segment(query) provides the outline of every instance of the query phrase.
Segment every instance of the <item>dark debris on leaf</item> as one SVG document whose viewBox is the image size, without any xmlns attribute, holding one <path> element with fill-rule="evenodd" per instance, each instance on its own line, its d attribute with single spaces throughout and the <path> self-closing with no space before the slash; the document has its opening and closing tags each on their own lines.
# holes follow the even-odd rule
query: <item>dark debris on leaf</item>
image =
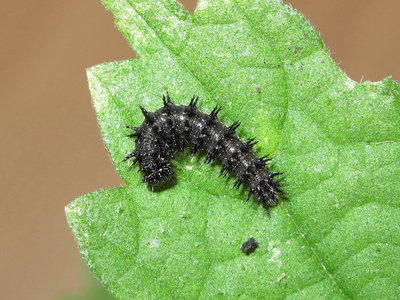
<svg viewBox="0 0 400 300">
<path fill-rule="evenodd" d="M 246 242 L 242 244 L 241 248 L 242 252 L 248 255 L 254 252 L 259 245 L 257 241 L 252 237 L 246 241 Z"/>
</svg>

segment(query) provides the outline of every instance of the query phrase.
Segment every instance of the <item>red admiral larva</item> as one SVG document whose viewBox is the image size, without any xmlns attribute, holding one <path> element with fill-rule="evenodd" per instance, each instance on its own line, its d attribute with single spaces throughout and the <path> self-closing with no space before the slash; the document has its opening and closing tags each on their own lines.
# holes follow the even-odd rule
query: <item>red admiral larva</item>
<svg viewBox="0 0 400 300">
<path fill-rule="evenodd" d="M 173 170 L 170 160 L 176 152 L 182 151 L 188 146 L 193 154 L 199 151 L 206 152 L 206 162 L 218 161 L 222 163 L 221 177 L 229 173 L 233 174 L 237 179 L 234 186 L 238 188 L 242 184 L 247 187 L 249 192 L 248 199 L 253 195 L 264 208 L 278 204 L 278 193 L 284 193 L 280 189 L 280 184 L 274 181 L 274 177 L 283 173 L 270 173 L 266 167 L 266 163 L 270 160 L 266 155 L 260 158 L 256 157 L 252 147 L 257 143 L 253 138 L 244 142 L 240 140 L 235 131 L 241 123 L 237 121 L 228 127 L 221 123 L 217 116 L 221 109 L 218 105 L 208 114 L 201 112 L 196 106 L 199 97 L 193 97 L 188 105 L 177 105 L 171 102 L 170 96 L 166 93 L 163 97 L 164 106 L 154 112 L 149 112 L 145 108 L 140 107 L 145 119 L 140 127 L 126 126 L 135 132 L 128 137 L 135 138 L 135 150 L 124 159 L 133 159 L 133 163 L 139 162 L 139 171 L 144 174 L 143 180 L 152 190 L 170 181 L 173 176 Z"/>
</svg>

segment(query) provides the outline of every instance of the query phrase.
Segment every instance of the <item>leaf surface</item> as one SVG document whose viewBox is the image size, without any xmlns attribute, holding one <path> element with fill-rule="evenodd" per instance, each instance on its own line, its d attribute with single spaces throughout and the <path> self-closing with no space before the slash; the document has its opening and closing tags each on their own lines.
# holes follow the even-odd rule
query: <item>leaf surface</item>
<svg viewBox="0 0 400 300">
<path fill-rule="evenodd" d="M 254 299 L 259 298 L 394 298 L 400 291 L 399 224 L 400 168 L 400 84 L 389 78 L 376 82 L 357 83 L 348 78 L 330 57 L 320 38 L 304 17 L 289 6 L 277 0 L 200 0 L 193 17 L 173 0 L 104 0 L 105 7 L 114 14 L 117 26 L 141 57 L 126 61 L 106 63 L 89 69 L 88 76 L 94 104 L 103 138 L 117 171 L 128 186 L 95 192 L 81 197 L 66 207 L 68 220 L 75 235 L 83 255 L 94 272 L 114 295 L 122 299 L 198 298 L 203 299 L 223 297 Z M 143 120 L 138 105 L 154 111 L 162 105 L 161 94 L 168 90 L 175 104 L 187 104 L 193 94 L 200 95 L 200 110 L 209 111 L 218 103 L 223 109 L 219 117 L 227 124 L 237 120 L 243 122 L 238 134 L 242 137 L 258 137 L 258 155 L 271 153 L 274 157 L 272 170 L 285 173 L 285 189 L 289 198 L 268 213 L 251 202 L 246 202 L 244 193 L 231 188 L 233 181 L 218 177 L 219 166 L 203 164 L 201 157 L 188 157 L 185 152 L 174 160 L 178 183 L 170 189 L 156 193 L 148 190 L 141 181 L 141 175 L 122 159 L 135 147 L 124 125 L 140 125 Z M 247 257 L 240 250 L 240 245 L 252 236 L 259 242 L 259 248 Z"/>
</svg>

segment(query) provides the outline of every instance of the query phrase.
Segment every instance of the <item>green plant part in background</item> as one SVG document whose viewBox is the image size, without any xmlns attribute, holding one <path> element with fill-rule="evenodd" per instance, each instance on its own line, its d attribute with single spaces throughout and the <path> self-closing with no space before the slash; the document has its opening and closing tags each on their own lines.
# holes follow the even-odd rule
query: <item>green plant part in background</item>
<svg viewBox="0 0 400 300">
<path fill-rule="evenodd" d="M 200 0 L 193 17 L 174 0 L 104 0 L 105 7 L 114 14 L 117 26 L 141 58 L 104 64 L 88 69 L 89 84 L 103 139 L 118 172 L 128 186 L 98 191 L 79 198 L 66 207 L 68 221 L 87 263 L 108 290 L 121 299 L 139 299 L 288 298 L 326 299 L 367 298 L 396 298 L 400 293 L 400 183 L 400 84 L 389 78 L 376 82 L 356 83 L 347 77 L 331 58 L 321 39 L 305 18 L 289 6 L 277 0 Z M 227 124 L 237 120 L 242 122 L 238 135 L 242 137 L 256 137 L 260 141 L 256 150 L 259 155 L 273 154 L 272 171 L 285 172 L 285 189 L 288 199 L 267 213 L 253 202 L 245 202 L 246 194 L 232 188 L 233 182 L 217 176 L 221 167 L 203 164 L 203 159 L 182 155 L 174 160 L 178 182 L 172 188 L 156 193 L 147 189 L 136 169 L 122 160 L 135 147 L 124 125 L 139 125 L 143 120 L 138 105 L 154 111 L 162 105 L 161 96 L 167 89 L 176 104 L 187 104 L 193 94 L 199 95 L 201 111 L 210 111 L 217 104 L 223 108 L 219 117 Z M 252 236 L 260 243 L 255 252 L 247 256 L 239 249 Z"/>
</svg>

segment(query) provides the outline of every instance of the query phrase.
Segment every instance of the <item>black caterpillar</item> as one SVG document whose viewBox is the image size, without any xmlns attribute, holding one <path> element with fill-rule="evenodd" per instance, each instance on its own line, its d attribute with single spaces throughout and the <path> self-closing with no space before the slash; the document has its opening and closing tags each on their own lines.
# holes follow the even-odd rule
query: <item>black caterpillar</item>
<svg viewBox="0 0 400 300">
<path fill-rule="evenodd" d="M 176 152 L 183 151 L 185 147 L 189 146 L 193 155 L 200 150 L 206 151 L 206 162 L 219 161 L 223 164 L 220 176 L 225 176 L 229 173 L 233 173 L 237 179 L 234 185 L 237 189 L 242 183 L 249 189 L 248 200 L 253 194 L 256 198 L 258 203 L 267 208 L 278 204 L 278 194 L 284 192 L 280 189 L 281 185 L 273 178 L 283 173 L 272 173 L 267 170 L 266 163 L 271 160 L 267 155 L 260 158 L 256 157 L 252 147 L 257 143 L 254 138 L 242 142 L 235 132 L 241 122 L 234 122 L 229 128 L 220 122 L 217 116 L 221 109 L 218 105 L 208 114 L 203 113 L 196 107 L 199 97 L 193 96 L 189 105 L 174 105 L 167 92 L 163 97 L 164 106 L 153 113 L 140 106 L 145 119 L 140 127 L 126 126 L 135 132 L 128 137 L 136 138 L 134 151 L 127 156 L 124 160 L 133 159 L 133 163 L 139 162 L 139 171 L 144 174 L 143 180 L 150 188 L 154 189 L 167 182 L 174 176 L 170 160 Z"/>
</svg>

